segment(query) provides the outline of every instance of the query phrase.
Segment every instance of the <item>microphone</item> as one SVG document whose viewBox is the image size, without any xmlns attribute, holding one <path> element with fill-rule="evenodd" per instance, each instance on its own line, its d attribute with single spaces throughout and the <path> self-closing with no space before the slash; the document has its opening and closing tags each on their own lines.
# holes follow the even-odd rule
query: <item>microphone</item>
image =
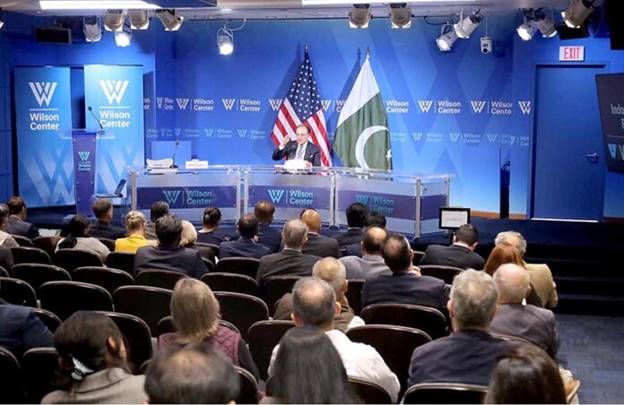
<svg viewBox="0 0 624 405">
<path fill-rule="evenodd" d="M 180 143 L 179 137 L 177 136 L 176 138 L 174 150 L 172 157 L 173 164 L 172 162 L 171 168 L 177 168 L 179 167 L 175 164 L 175 160 L 179 143 Z"/>
<path fill-rule="evenodd" d="M 90 106 L 88 106 L 88 110 L 96 121 L 97 122 L 99 126 L 102 131 L 104 130 L 103 126 L 100 120 L 97 116 L 93 111 L 93 108 Z"/>
</svg>

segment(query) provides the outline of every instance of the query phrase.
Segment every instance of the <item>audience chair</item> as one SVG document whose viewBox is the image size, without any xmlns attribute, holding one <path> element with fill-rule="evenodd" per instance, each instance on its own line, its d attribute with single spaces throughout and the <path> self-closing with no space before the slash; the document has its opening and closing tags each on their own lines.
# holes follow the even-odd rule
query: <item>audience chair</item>
<svg viewBox="0 0 624 405">
<path fill-rule="evenodd" d="M 69 273 L 64 269 L 53 265 L 33 263 L 34 264 L 26 263 L 14 265 L 12 269 L 15 278 L 28 282 L 34 289 L 38 292 L 41 285 L 50 281 L 71 281 L 72 279 Z"/>
<path fill-rule="evenodd" d="M 215 264 L 211 261 L 208 259 L 202 257 L 201 259 L 208 272 L 214 272 L 215 270 Z"/>
<path fill-rule="evenodd" d="M 290 329 L 295 326 L 292 321 L 278 320 L 266 320 L 255 322 L 249 329 L 247 342 L 254 361 L 260 373 L 261 379 L 266 380 L 268 376 L 268 369 L 273 348 L 278 344 L 285 333 Z"/>
<path fill-rule="evenodd" d="M 111 252 L 106 259 L 106 266 L 125 271 L 131 275 L 133 275 L 134 271 L 134 264 L 135 254 L 126 252 Z"/>
<path fill-rule="evenodd" d="M 39 248 L 45 251 L 51 258 L 55 256 L 54 255 L 55 250 L 58 243 L 62 238 L 61 236 L 38 236 L 33 241 L 34 246 Z"/>
<path fill-rule="evenodd" d="M 425 254 L 425 252 L 416 250 L 413 250 L 413 257 L 412 262 L 414 266 L 418 266 L 420 264 L 421 260 Z"/>
<path fill-rule="evenodd" d="M 39 293 L 39 297 L 42 308 L 49 310 L 58 316 L 61 320 L 65 320 L 75 312 L 80 310 L 95 311 L 113 311 L 113 301 L 109 292 L 102 287 L 91 284 L 73 281 L 51 281 L 40 286 Z"/>
<path fill-rule="evenodd" d="M 481 404 L 487 392 L 487 386 L 469 384 L 453 383 L 423 383 L 416 384 L 408 388 L 403 398 L 402 403 L 407 404 Z"/>
<path fill-rule="evenodd" d="M 26 282 L 21 280 L 10 278 L 4 278 L 0 278 L 0 298 L 11 304 L 18 305 L 23 305 L 33 307 L 37 307 L 37 296 L 35 290 Z"/>
<path fill-rule="evenodd" d="M 103 263 L 99 256 L 92 252 L 80 249 L 60 249 L 55 252 L 53 263 L 56 265 L 63 268 L 69 272 L 72 273 L 75 268 L 86 266 L 95 266 L 102 267 Z"/>
<path fill-rule="evenodd" d="M 0 403 L 23 403 L 25 399 L 25 394 L 22 386 L 23 380 L 23 375 L 21 371 L 20 364 L 18 360 L 14 354 L 4 347 L 0 347 L 0 376 L 2 382 L 0 392 Z"/>
<path fill-rule="evenodd" d="M 115 249 L 115 240 L 108 238 L 100 237 L 95 238 L 97 239 L 108 248 L 110 252 L 113 252 Z"/>
<path fill-rule="evenodd" d="M 181 279 L 187 277 L 187 275 L 181 272 L 162 270 L 145 270 L 138 273 L 135 277 L 135 283 L 138 285 L 142 285 L 156 287 L 173 290 L 177 282 Z"/>
<path fill-rule="evenodd" d="M 414 349 L 431 341 L 431 337 L 421 330 L 407 327 L 386 325 L 378 325 L 372 324 L 349 329 L 346 334 L 352 341 L 367 344 L 375 348 L 380 354 L 388 366 L 397 376 L 402 387 L 402 391 L 406 389 L 406 384 L 411 357 Z"/>
<path fill-rule="evenodd" d="M 247 341 L 249 327 L 255 322 L 269 319 L 269 314 L 267 304 L 259 298 L 245 294 L 229 292 L 215 292 L 214 294 L 220 303 L 221 315 L 223 319 L 232 323 L 241 331 L 241 336 Z"/>
<path fill-rule="evenodd" d="M 293 285 L 302 277 L 296 276 L 276 276 L 266 279 L 263 289 L 263 297 L 272 315 L 274 312 L 277 301 L 283 297 L 287 293 L 292 292 Z"/>
<path fill-rule="evenodd" d="M 158 322 L 157 327 L 156 336 L 154 337 L 158 337 L 163 334 L 176 332 L 175 324 L 174 326 L 173 322 L 172 317 L 170 315 L 163 318 Z M 223 320 L 219 320 L 220 325 L 230 329 L 240 335 L 240 330 L 236 326 L 229 322 Z"/>
<path fill-rule="evenodd" d="M 248 371 L 238 366 L 234 366 L 236 371 L 239 376 L 240 380 L 240 389 L 239 394 L 235 401 L 236 404 L 257 404 L 259 396 L 258 391 L 258 385 L 256 380 L 252 374 Z"/>
<path fill-rule="evenodd" d="M 256 278 L 260 260 L 254 258 L 232 257 L 220 259 L 216 265 L 215 270 L 217 272 L 235 273 L 238 274 L 246 275 L 255 279 Z"/>
<path fill-rule="evenodd" d="M 128 361 L 134 366 L 133 370 L 136 374 L 143 363 L 151 358 L 153 354 L 153 349 L 150 330 L 147 324 L 137 316 L 129 314 L 117 312 L 101 312 L 112 320 L 117 326 L 125 338 L 126 347 L 128 355 Z"/>
<path fill-rule="evenodd" d="M 450 266 L 434 265 L 424 265 L 419 267 L 422 275 L 434 277 L 443 280 L 446 284 L 450 284 L 452 285 L 454 277 L 463 271 L 463 269 Z"/>
<path fill-rule="evenodd" d="M 358 397 L 363 404 L 388 404 L 392 403 L 392 399 L 389 393 L 381 386 L 372 382 L 353 377 L 349 377 L 348 379 L 351 389 Z"/>
<path fill-rule="evenodd" d="M 124 286 L 117 289 L 113 295 L 116 311 L 135 315 L 142 319 L 149 326 L 152 336 L 156 336 L 157 325 L 159 320 L 171 313 L 169 307 L 172 294 L 171 290 L 156 287 L 142 286 Z"/>
<path fill-rule="evenodd" d="M 38 317 L 47 328 L 53 333 L 54 333 L 61 323 L 61 321 L 57 315 L 45 309 L 39 308 L 32 308 L 32 310 Z"/>
<path fill-rule="evenodd" d="M 128 285 L 134 285 L 134 280 L 130 274 L 122 270 L 106 267 L 93 267 L 87 266 L 77 268 L 72 272 L 72 280 L 98 285 L 104 288 L 112 295 L 117 288 Z"/>
<path fill-rule="evenodd" d="M 16 241 L 19 246 L 30 247 L 34 247 L 34 244 L 32 240 L 24 236 L 18 235 L 11 235 L 15 241 Z"/>
<path fill-rule="evenodd" d="M 47 252 L 42 249 L 35 247 L 20 246 L 11 248 L 12 256 L 13 254 L 14 264 L 31 263 L 51 264 L 51 259 Z"/>
<path fill-rule="evenodd" d="M 4 267 L 0 266 L 0 277 L 2 277 L 6 278 L 10 277 L 10 275 L 9 273 Z"/>
<path fill-rule="evenodd" d="M 40 403 L 42 398 L 49 393 L 57 389 L 54 384 L 57 377 L 57 372 L 59 364 L 59 356 L 55 348 L 49 347 L 44 348 L 34 348 L 24 352 L 21 362 L 24 376 L 28 376 L 24 381 L 27 398 L 27 403 Z"/>
<path fill-rule="evenodd" d="M 213 265 L 216 264 L 215 258 L 218 257 L 219 251 L 219 247 L 218 245 L 196 242 L 193 246 L 199 253 L 201 257 L 210 261 Z"/>
<path fill-rule="evenodd" d="M 348 287 L 347 291 L 345 295 L 348 301 L 350 306 L 356 315 L 359 315 L 362 309 L 361 293 L 365 280 L 357 279 L 348 280 Z"/>
<path fill-rule="evenodd" d="M 213 291 L 223 291 L 236 292 L 255 296 L 259 296 L 259 286 L 255 279 L 251 278 L 252 277 L 231 273 L 207 273 L 201 276 L 200 280 L 207 284 Z"/>
<path fill-rule="evenodd" d="M 405 326 L 418 329 L 428 334 L 433 340 L 447 335 L 447 322 L 442 312 L 435 308 L 420 305 L 402 304 L 374 304 L 368 306 L 363 309 L 360 316 L 363 318 L 366 324 L 379 324 Z"/>
</svg>

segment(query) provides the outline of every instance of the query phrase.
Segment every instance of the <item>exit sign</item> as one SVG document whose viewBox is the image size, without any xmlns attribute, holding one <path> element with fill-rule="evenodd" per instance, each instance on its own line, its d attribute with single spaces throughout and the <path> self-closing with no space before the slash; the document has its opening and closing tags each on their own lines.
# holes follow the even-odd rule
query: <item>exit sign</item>
<svg viewBox="0 0 624 405">
<path fill-rule="evenodd" d="M 584 61 L 584 46 L 560 46 L 559 51 L 559 61 Z"/>
</svg>

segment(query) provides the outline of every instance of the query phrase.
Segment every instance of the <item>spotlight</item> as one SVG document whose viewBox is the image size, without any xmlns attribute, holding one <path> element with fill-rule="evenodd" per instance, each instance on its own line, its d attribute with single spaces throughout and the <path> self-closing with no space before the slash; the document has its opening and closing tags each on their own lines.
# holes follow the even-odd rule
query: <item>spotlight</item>
<svg viewBox="0 0 624 405">
<path fill-rule="evenodd" d="M 349 24 L 350 28 L 357 29 L 364 29 L 368 28 L 369 22 L 372 16 L 369 4 L 354 4 L 351 11 L 349 13 Z"/>
<path fill-rule="evenodd" d="M 483 17 L 477 14 L 479 13 L 474 13 L 471 15 L 463 18 L 463 13 L 461 13 L 459 22 L 455 23 L 453 27 L 458 38 L 467 39 L 473 33 L 480 23 Z"/>
<path fill-rule="evenodd" d="M 518 26 L 516 30 L 520 38 L 524 41 L 530 41 L 537 30 L 537 28 L 533 22 L 525 18 L 525 22 L 522 25 Z"/>
<path fill-rule="evenodd" d="M 128 10 L 128 17 L 130 20 L 131 29 L 135 30 L 147 30 L 149 27 L 150 21 L 146 10 Z"/>
<path fill-rule="evenodd" d="M 161 10 L 156 10 L 156 14 L 161 21 L 166 31 L 178 31 L 183 23 L 184 17 L 176 15 L 176 10 L 172 9 L 159 9 Z"/>
<path fill-rule="evenodd" d="M 234 50 L 234 45 L 233 32 L 225 26 L 217 30 L 217 44 L 220 55 L 231 55 Z"/>
<path fill-rule="evenodd" d="M 573 28 L 580 28 L 588 17 L 592 12 L 594 8 L 594 0 L 571 0 L 570 4 L 566 10 L 562 12 L 562 16 L 565 23 L 568 27 Z"/>
<path fill-rule="evenodd" d="M 538 28 L 544 38 L 549 38 L 554 37 L 557 33 L 553 19 L 551 15 L 544 14 L 542 11 L 538 10 L 536 16 L 537 18 L 535 22 L 536 27 Z"/>
<path fill-rule="evenodd" d="M 390 8 L 391 28 L 396 29 L 400 28 L 407 29 L 411 27 L 411 9 L 407 5 L 407 3 L 390 3 Z"/>
<path fill-rule="evenodd" d="M 83 18 L 83 30 L 85 37 L 86 42 L 97 42 L 101 40 L 102 36 L 102 30 L 99 17 L 95 16 L 92 16 Z"/>
<path fill-rule="evenodd" d="M 107 31 L 114 31 L 112 32 L 122 31 L 125 19 L 124 15 L 123 10 L 107 10 L 104 16 L 104 26 Z"/>
<path fill-rule="evenodd" d="M 517 28 L 516 30 L 521 39 L 525 41 L 530 41 L 537 30 L 541 32 L 543 37 L 548 38 L 553 37 L 557 33 L 552 16 L 552 10 L 549 16 L 546 10 L 540 8 L 536 10 L 530 9 L 523 9 L 522 12 L 524 16 L 524 23 Z"/>
<path fill-rule="evenodd" d="M 0 30 L 3 29 L 3 28 L 5 24 L 3 20 L 2 19 L 2 8 L 0 8 Z"/>
<path fill-rule="evenodd" d="M 449 52 L 455 42 L 458 38 L 456 32 L 451 24 L 447 23 L 442 27 L 441 31 L 441 35 L 436 39 L 436 43 L 440 51 L 445 52 Z"/>
<path fill-rule="evenodd" d="M 118 47 L 126 47 L 130 46 L 132 37 L 132 30 L 129 21 L 126 21 L 123 25 L 121 31 L 115 31 L 115 42 Z"/>
</svg>

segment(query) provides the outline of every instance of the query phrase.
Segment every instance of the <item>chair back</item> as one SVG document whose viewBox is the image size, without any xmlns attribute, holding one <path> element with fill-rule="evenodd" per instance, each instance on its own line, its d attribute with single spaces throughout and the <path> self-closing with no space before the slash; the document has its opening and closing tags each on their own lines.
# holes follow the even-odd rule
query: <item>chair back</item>
<svg viewBox="0 0 624 405">
<path fill-rule="evenodd" d="M 348 281 L 348 288 L 346 294 L 345 294 L 350 306 L 356 315 L 360 315 L 362 307 L 361 293 L 365 280 L 357 279 L 352 279 Z"/>
<path fill-rule="evenodd" d="M 111 252 L 106 259 L 106 266 L 118 269 L 125 271 L 131 275 L 133 275 L 134 270 L 134 266 L 135 254 L 127 252 Z"/>
<path fill-rule="evenodd" d="M 104 288 L 112 295 L 117 288 L 128 285 L 134 285 L 134 280 L 130 274 L 122 270 L 106 267 L 94 267 L 87 266 L 77 268 L 73 271 L 72 276 L 73 280 L 93 284 L 98 285 Z"/>
<path fill-rule="evenodd" d="M 171 316 L 170 315 L 163 318 L 158 322 L 157 327 L 156 336 L 157 338 L 163 334 L 177 332 Z M 240 330 L 236 326 L 229 322 L 221 319 L 219 321 L 219 325 L 227 328 L 235 332 L 240 335 Z"/>
<path fill-rule="evenodd" d="M 21 280 L 2 277 L 0 280 L 0 298 L 11 304 L 28 306 L 33 307 L 37 307 L 37 298 L 35 290 L 26 282 Z"/>
<path fill-rule="evenodd" d="M 272 320 L 265 320 L 254 323 L 249 329 L 247 342 L 252 356 L 262 379 L 266 380 L 268 376 L 268 369 L 273 349 L 280 341 L 283 336 L 287 331 L 295 326 L 292 321 Z"/>
<path fill-rule="evenodd" d="M 177 282 L 181 279 L 187 277 L 187 275 L 183 273 L 175 271 L 159 270 L 144 270 L 135 275 L 135 283 L 138 285 L 150 286 L 173 290 Z"/>
<path fill-rule="evenodd" d="M 14 235 L 12 234 L 13 239 L 16 241 L 19 246 L 29 247 L 33 247 L 34 245 L 33 241 L 29 238 L 21 235 Z"/>
<path fill-rule="evenodd" d="M 0 347 L 0 374 L 2 379 L 2 383 L 0 393 L 0 403 L 23 403 L 25 398 L 25 394 L 22 386 L 23 382 L 20 364 L 16 356 L 10 351 L 4 347 Z"/>
<path fill-rule="evenodd" d="M 447 324 L 445 316 L 438 309 L 426 306 L 406 304 L 373 304 L 366 307 L 362 310 L 361 315 L 366 324 L 379 324 L 405 326 L 418 329 L 425 332 L 433 339 L 447 335 Z"/>
<path fill-rule="evenodd" d="M 211 261 L 208 259 L 202 257 L 201 259 L 208 272 L 214 272 L 215 270 L 215 264 Z"/>
<path fill-rule="evenodd" d="M 14 264 L 28 263 L 32 263 L 51 264 L 51 259 L 48 253 L 42 249 L 37 247 L 25 246 L 20 246 L 11 248 L 12 256 L 13 254 Z"/>
<path fill-rule="evenodd" d="M 99 286 L 91 284 L 73 281 L 51 281 L 40 286 L 39 293 L 41 307 L 50 311 L 57 315 L 61 320 L 65 320 L 75 312 L 80 310 L 93 311 L 113 311 L 113 302 L 110 293 L 105 289 Z"/>
<path fill-rule="evenodd" d="M 24 375 L 29 377 L 24 379 L 25 388 L 27 396 L 27 402 L 38 404 L 44 396 L 56 389 L 54 385 L 56 378 L 59 362 L 59 356 L 55 348 L 47 347 L 43 348 L 34 348 L 24 352 L 21 362 Z"/>
<path fill-rule="evenodd" d="M 0 277 L 4 277 L 8 278 L 10 276 L 9 273 L 4 267 L 0 266 Z"/>
<path fill-rule="evenodd" d="M 39 291 L 40 286 L 45 283 L 51 281 L 69 281 L 72 279 L 69 273 L 64 269 L 50 264 L 26 263 L 14 265 L 13 270 L 15 278 L 28 282 L 36 291 Z"/>
<path fill-rule="evenodd" d="M 417 250 L 413 250 L 413 257 L 412 261 L 413 265 L 418 266 L 420 263 L 425 254 L 425 252 Z"/>
<path fill-rule="evenodd" d="M 59 326 L 60 326 L 61 322 L 60 318 L 50 311 L 40 308 L 33 308 L 32 311 L 37 315 L 40 320 L 50 331 L 50 332 L 54 333 Z"/>
<path fill-rule="evenodd" d="M 248 371 L 238 366 L 234 366 L 236 371 L 239 376 L 240 380 L 240 387 L 239 394 L 235 401 L 238 404 L 257 404 L 259 395 L 258 394 L 258 387 L 257 382 L 254 376 Z"/>
<path fill-rule="evenodd" d="M 481 404 L 487 392 L 487 386 L 469 384 L 453 383 L 423 383 L 416 384 L 408 388 L 403 398 L 402 403 L 407 404 Z"/>
<path fill-rule="evenodd" d="M 171 290 L 156 287 L 142 286 L 124 286 L 117 289 L 113 295 L 116 311 L 135 315 L 142 319 L 149 326 L 152 336 L 156 336 L 157 325 L 159 320 L 171 313 L 169 307 L 172 294 Z"/>
<path fill-rule="evenodd" d="M 80 249 L 60 249 L 56 251 L 53 260 L 54 264 L 65 269 L 71 274 L 74 269 L 85 266 L 95 266 L 102 267 L 103 263 L 99 256 L 92 252 Z"/>
<path fill-rule="evenodd" d="M 200 280 L 207 284 L 213 291 L 223 291 L 236 292 L 255 296 L 259 296 L 259 288 L 256 280 L 248 276 L 231 273 L 209 273 L 202 274 Z"/>
<path fill-rule="evenodd" d="M 58 243 L 62 238 L 61 236 L 38 236 L 33 241 L 34 246 L 39 248 L 43 250 L 48 254 L 50 258 L 53 258 L 55 250 Z"/>
<path fill-rule="evenodd" d="M 142 364 L 153 356 L 153 349 L 150 330 L 147 324 L 137 316 L 129 314 L 116 312 L 102 312 L 114 322 L 124 336 L 128 355 L 128 361 L 134 366 L 133 371 L 137 373 Z"/>
<path fill-rule="evenodd" d="M 113 252 L 115 249 L 115 240 L 108 238 L 102 237 L 98 237 L 95 239 L 97 239 L 108 248 L 110 252 Z"/>
<path fill-rule="evenodd" d="M 424 265 L 419 267 L 422 275 L 434 277 L 443 280 L 447 284 L 452 284 L 454 277 L 463 271 L 463 269 L 455 267 L 450 266 L 434 265 Z"/>
<path fill-rule="evenodd" d="M 278 300 L 282 298 L 284 294 L 292 292 L 293 286 L 301 277 L 297 276 L 275 276 L 267 279 L 264 284 L 263 293 L 263 298 L 269 309 L 271 314 L 273 314 L 275 310 L 275 306 Z"/>
<path fill-rule="evenodd" d="M 381 386 L 372 382 L 353 377 L 349 377 L 348 379 L 350 387 L 363 404 L 388 404 L 392 403 L 392 399 L 389 393 Z"/>
<path fill-rule="evenodd" d="M 201 257 L 210 261 L 213 265 L 216 264 L 215 258 L 218 257 L 219 251 L 219 245 L 210 244 L 199 242 L 195 242 L 194 245 L 195 248 L 199 253 Z"/>
<path fill-rule="evenodd" d="M 228 257 L 219 260 L 214 271 L 219 272 L 234 273 L 239 274 L 246 275 L 255 279 L 257 274 L 258 269 L 260 260 L 254 258 L 232 257 Z"/>
<path fill-rule="evenodd" d="M 260 298 L 245 294 L 229 292 L 215 292 L 214 294 L 220 304 L 221 314 L 221 318 L 232 323 L 240 330 L 242 338 L 247 339 L 249 327 L 255 322 L 269 319 L 269 314 L 267 305 Z"/>
</svg>

